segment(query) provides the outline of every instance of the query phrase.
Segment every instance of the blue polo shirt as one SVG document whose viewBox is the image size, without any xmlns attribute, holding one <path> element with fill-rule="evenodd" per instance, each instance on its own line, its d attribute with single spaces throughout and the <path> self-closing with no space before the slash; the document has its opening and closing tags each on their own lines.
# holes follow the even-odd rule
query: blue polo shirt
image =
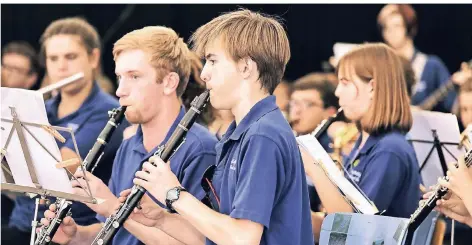
<svg viewBox="0 0 472 245">
<path fill-rule="evenodd" d="M 213 179 L 216 191 L 220 199 L 220 212 L 233 218 L 250 220 L 262 224 L 264 228 L 260 244 L 314 244 L 310 212 L 308 191 L 301 156 L 293 132 L 275 102 L 275 96 L 268 96 L 253 106 L 249 112 L 238 125 L 233 122 L 220 142 L 216 145 L 217 157 L 217 166 Z M 212 241 L 207 240 L 207 244 L 214 244 Z"/>
<path fill-rule="evenodd" d="M 436 56 L 432 55 L 426 55 L 426 63 L 425 65 L 419 81 L 418 82 L 415 87 L 415 91 L 413 91 L 412 99 L 411 103 L 414 105 L 419 105 L 429 96 L 435 91 L 443 85 L 447 83 L 451 76 L 447 68 L 440 58 Z M 451 112 L 457 93 L 454 89 L 442 100 L 433 108 L 434 111 Z M 420 53 L 418 50 L 416 50 L 412 60 Z"/>
<path fill-rule="evenodd" d="M 204 197 L 205 193 L 201 186 L 201 179 L 206 169 L 215 162 L 215 158 L 216 154 L 215 149 L 216 139 L 209 131 L 199 124 L 195 123 L 188 132 L 184 143 L 170 160 L 171 168 L 172 172 L 176 175 L 181 184 L 185 188 L 194 196 L 200 200 Z M 108 186 L 113 193 L 118 197 L 120 192 L 133 186 L 133 180 L 137 171 L 141 170 L 143 162 L 153 155 L 158 147 L 149 152 L 146 151 L 143 144 L 143 133 L 140 125 L 135 135 L 123 142 L 117 154 Z M 132 245 L 143 244 L 135 237 L 124 228 L 121 227 L 113 239 L 113 245 Z M 184 108 L 182 107 L 177 118 L 169 130 L 164 140 L 160 145 L 165 144 L 185 114 Z M 107 217 L 96 215 L 100 221 L 105 222 Z"/>
<path fill-rule="evenodd" d="M 109 119 L 108 115 L 108 111 L 119 106 L 117 99 L 106 93 L 101 90 L 95 81 L 90 94 L 85 100 L 78 110 L 63 118 L 59 119 L 57 115 L 58 108 L 61 98 L 60 94 L 53 98 L 45 102 L 46 111 L 50 125 L 65 127 L 72 127 L 79 151 L 80 156 L 83 160 L 95 143 L 97 138 Z M 118 148 L 122 141 L 123 131 L 127 124 L 125 120 L 115 132 L 105 149 L 104 155 L 95 170 L 94 174 L 106 183 L 109 179 L 114 157 Z M 31 230 L 31 222 L 34 216 L 35 200 L 24 196 L 17 196 L 15 206 L 10 221 L 9 225 L 28 232 Z M 87 225 L 99 222 L 95 219 L 95 213 L 84 204 L 75 201 L 72 205 L 72 216 L 77 223 L 81 225 Z M 65 143 L 57 141 L 59 149 L 63 147 L 69 148 L 75 152 L 73 142 L 69 133 L 59 131 L 66 139 Z M 44 216 L 44 212 L 48 207 L 45 205 L 40 205 L 38 211 L 38 221 Z M 55 201 L 55 198 L 51 198 L 51 203 Z"/>
<path fill-rule="evenodd" d="M 412 146 L 407 141 L 404 135 L 396 131 L 377 135 L 370 135 L 365 144 L 356 156 L 355 155 L 362 140 L 362 135 L 357 141 L 350 155 L 345 162 L 345 166 L 351 180 L 355 182 L 359 187 L 375 204 L 380 211 L 387 210 L 384 214 L 386 216 L 409 218 L 418 206 L 418 203 L 422 195 L 420 191 L 419 186 L 422 182 L 415 153 Z"/>
</svg>

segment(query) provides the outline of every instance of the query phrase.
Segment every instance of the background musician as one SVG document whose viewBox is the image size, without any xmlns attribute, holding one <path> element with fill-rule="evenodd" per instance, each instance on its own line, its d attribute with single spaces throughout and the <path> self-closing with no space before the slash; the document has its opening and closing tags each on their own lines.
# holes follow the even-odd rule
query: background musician
<svg viewBox="0 0 472 245">
<path fill-rule="evenodd" d="M 113 97 L 107 94 L 100 89 L 94 79 L 94 73 L 100 58 L 100 38 L 94 27 L 84 20 L 79 18 L 67 18 L 54 21 L 46 29 L 41 37 L 42 53 L 41 57 L 45 64 L 47 72 L 52 82 L 56 82 L 80 72 L 84 72 L 85 76 L 82 80 L 72 83 L 60 89 L 60 94 L 45 102 L 48 119 L 51 125 L 72 128 L 79 151 L 80 157 L 76 154 L 73 140 L 68 133 L 60 132 L 66 139 L 66 143 L 57 142 L 63 159 L 84 158 L 95 143 L 99 134 L 108 121 L 108 111 L 119 106 L 118 101 Z M 2 241 L 6 244 L 29 244 L 31 224 L 35 209 L 35 200 L 25 196 L 17 196 L 8 227 L 2 226 Z M 106 182 L 109 178 L 114 156 L 121 142 L 122 133 L 117 132 L 105 149 L 105 153 L 97 167 L 95 174 Z M 73 216 L 79 224 L 86 225 L 98 222 L 94 212 L 81 203 L 74 202 L 72 206 Z M 37 217 L 41 218 L 46 207 L 40 206 Z M 117 129 L 122 131 L 125 123 Z"/>
<path fill-rule="evenodd" d="M 416 13 L 412 6 L 407 4 L 389 4 L 382 8 L 377 17 L 377 22 L 383 38 L 388 45 L 395 50 L 396 53 L 410 61 L 415 73 L 415 84 L 413 88 L 411 101 L 412 105 L 418 105 L 439 88 L 447 83 L 450 77 L 450 74 L 447 68 L 439 57 L 432 55 L 428 55 L 421 52 L 415 47 L 413 40 L 418 30 L 418 26 Z M 446 112 L 451 112 L 456 96 L 456 91 L 453 90 L 432 109 L 434 110 Z"/>
<path fill-rule="evenodd" d="M 340 61 L 336 70 L 339 81 L 335 94 L 339 99 L 339 104 L 343 108 L 345 117 L 357 123 L 361 133 L 349 157 L 345 159 L 344 166 L 350 179 L 358 186 L 377 207 L 380 211 L 385 210 L 385 215 L 396 217 L 409 217 L 415 210 L 421 194 L 419 188 L 421 177 L 419 173 L 419 168 L 413 148 L 405 139 L 405 133 L 409 131 L 412 124 L 412 118 L 403 70 L 401 61 L 392 49 L 383 44 L 364 44 L 345 55 Z M 339 212 L 352 212 L 352 208 L 342 197 L 335 186 L 329 181 L 321 168 L 315 164 L 313 159 L 301 149 L 307 174 L 311 177 L 323 204 L 328 213 Z M 315 226 L 315 233 L 319 232 Z"/>
<path fill-rule="evenodd" d="M 1 77 L 1 86 L 4 87 L 30 89 L 34 90 L 38 89 L 37 80 L 39 72 L 39 66 L 37 53 L 33 47 L 28 43 L 24 41 L 14 41 L 5 45 L 2 49 L 2 55 L 1 60 L 2 64 Z"/>
</svg>

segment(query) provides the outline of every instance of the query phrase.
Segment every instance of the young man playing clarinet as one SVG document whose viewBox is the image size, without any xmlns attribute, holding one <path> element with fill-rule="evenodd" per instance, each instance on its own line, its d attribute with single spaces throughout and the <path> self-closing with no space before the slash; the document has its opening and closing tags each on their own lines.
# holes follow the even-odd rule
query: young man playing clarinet
<svg viewBox="0 0 472 245">
<path fill-rule="evenodd" d="M 138 172 L 134 183 L 142 186 L 158 200 L 163 203 L 167 201 L 169 209 L 175 211 L 207 238 L 206 244 L 314 244 L 312 231 L 307 187 L 304 170 L 296 140 L 289 125 L 275 102 L 275 97 L 271 95 L 282 78 L 287 63 L 290 57 L 289 41 L 281 24 L 273 18 L 247 10 L 240 10 L 219 16 L 198 29 L 192 36 L 193 49 L 206 60 L 201 76 L 210 92 L 210 100 L 214 108 L 230 110 L 236 118 L 216 147 L 217 153 L 213 176 L 207 173 L 204 179 L 208 183 L 213 183 L 209 189 L 216 200 L 215 211 L 201 203 L 199 197 L 183 191 L 176 197 L 169 197 L 168 193 L 173 189 L 182 185 L 166 163 L 156 157 L 151 159 L 157 166 L 145 162 L 143 170 Z M 155 225 L 165 229 L 165 220 L 155 217 Z M 173 237 L 191 236 L 180 232 L 174 232 Z M 258 38 L 253 38 L 257 32 Z"/>
<path fill-rule="evenodd" d="M 117 196 L 120 192 L 133 186 L 133 179 L 137 171 L 141 169 L 142 163 L 154 154 L 158 148 L 167 142 L 185 113 L 180 97 L 185 90 L 191 71 L 190 51 L 185 43 L 172 29 L 159 26 L 152 26 L 133 31 L 125 35 L 114 44 L 113 53 L 116 64 L 115 72 L 120 85 L 116 93 L 120 100 L 120 105 L 127 107 L 125 116 L 130 123 L 139 125 L 136 134 L 123 142 L 116 156 L 110 181 L 107 186 L 101 181 L 91 174 L 87 173 L 92 192 L 95 197 L 107 200 L 100 204 L 86 204 L 98 214 L 99 221 L 104 222 L 106 218 L 115 213 L 118 202 Z M 204 197 L 204 192 L 199 182 L 206 168 L 215 161 L 215 150 L 216 138 L 200 125 L 194 124 L 188 132 L 185 141 L 171 159 L 172 163 L 170 167 L 188 192 L 200 198 Z M 166 218 L 175 232 L 180 232 L 188 235 L 192 240 L 182 237 L 180 241 L 171 237 L 161 230 L 152 227 L 148 227 L 136 222 L 131 218 L 126 221 L 116 234 L 112 242 L 115 245 L 151 244 L 156 243 L 173 244 L 190 243 L 204 240 L 200 233 L 189 225 L 183 226 L 186 221 L 179 216 L 168 214 Z M 96 224 L 89 226 L 78 226 L 74 220 L 68 217 L 63 222 L 52 240 L 61 244 L 90 244 L 101 230 L 103 224 Z M 155 204 L 152 214 L 164 216 L 164 209 Z M 49 218 L 54 216 L 52 206 L 45 216 Z M 150 197 L 145 195 L 141 202 L 153 202 Z M 83 189 L 73 188 L 79 193 L 83 193 Z M 42 219 L 43 224 L 48 224 L 48 220 Z M 76 174 L 78 178 L 83 176 L 81 172 Z M 72 185 L 78 187 L 79 182 Z M 84 185 L 83 180 L 79 180 Z"/>
</svg>

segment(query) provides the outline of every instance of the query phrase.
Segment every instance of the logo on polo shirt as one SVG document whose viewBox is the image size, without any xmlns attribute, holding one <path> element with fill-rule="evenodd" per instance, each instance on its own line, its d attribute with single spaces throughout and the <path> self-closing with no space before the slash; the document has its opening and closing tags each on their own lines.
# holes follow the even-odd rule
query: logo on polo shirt
<svg viewBox="0 0 472 245">
<path fill-rule="evenodd" d="M 69 123 L 68 122 L 67 127 L 72 129 L 73 133 L 74 132 L 78 129 L 79 125 L 74 123 Z"/>
<path fill-rule="evenodd" d="M 362 175 L 362 173 L 358 171 L 351 169 L 350 173 L 349 174 L 349 175 L 353 181 L 357 182 L 357 183 L 359 182 Z"/>
<path fill-rule="evenodd" d="M 230 168 L 232 170 L 236 170 L 237 159 L 236 161 L 236 159 L 232 159 L 231 161 Z"/>
</svg>

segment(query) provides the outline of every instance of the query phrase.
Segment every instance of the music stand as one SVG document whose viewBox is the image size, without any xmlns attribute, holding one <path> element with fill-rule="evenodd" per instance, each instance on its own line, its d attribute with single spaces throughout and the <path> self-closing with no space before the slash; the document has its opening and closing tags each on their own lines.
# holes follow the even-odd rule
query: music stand
<svg viewBox="0 0 472 245">
<path fill-rule="evenodd" d="M 425 186 L 431 186 L 436 184 L 438 177 L 445 176 L 448 168 L 446 163 L 457 162 L 457 157 L 464 154 L 463 150 L 458 148 L 460 138 L 460 134 L 456 116 L 452 114 L 419 110 L 413 110 L 413 125 L 407 136 L 408 140 L 413 145 L 420 168 L 420 172 Z"/>
<path fill-rule="evenodd" d="M 88 196 L 77 195 L 72 193 L 71 178 L 76 179 L 65 167 L 68 161 L 62 161 L 59 149 L 54 137 L 60 140 L 65 140 L 56 130 L 64 131 L 70 133 L 75 147 L 75 152 L 79 155 L 77 146 L 72 129 L 68 128 L 52 126 L 48 124 L 42 93 L 20 89 L 5 88 L 1 87 L 2 100 L 1 109 L 2 113 L 1 124 L 1 173 L 2 180 L 1 191 L 10 191 L 29 194 L 31 198 L 38 195 L 42 198 L 49 196 L 83 202 L 96 203 L 97 201 L 92 195 L 87 179 L 86 183 L 88 188 L 84 188 Z M 36 198 L 35 218 L 32 222 L 32 235 L 31 240 L 34 244 L 34 235 L 37 224 L 36 217 L 40 198 Z M 84 173 L 85 171 L 81 163 L 79 167 Z M 79 156 L 78 162 L 83 163 Z"/>
</svg>

